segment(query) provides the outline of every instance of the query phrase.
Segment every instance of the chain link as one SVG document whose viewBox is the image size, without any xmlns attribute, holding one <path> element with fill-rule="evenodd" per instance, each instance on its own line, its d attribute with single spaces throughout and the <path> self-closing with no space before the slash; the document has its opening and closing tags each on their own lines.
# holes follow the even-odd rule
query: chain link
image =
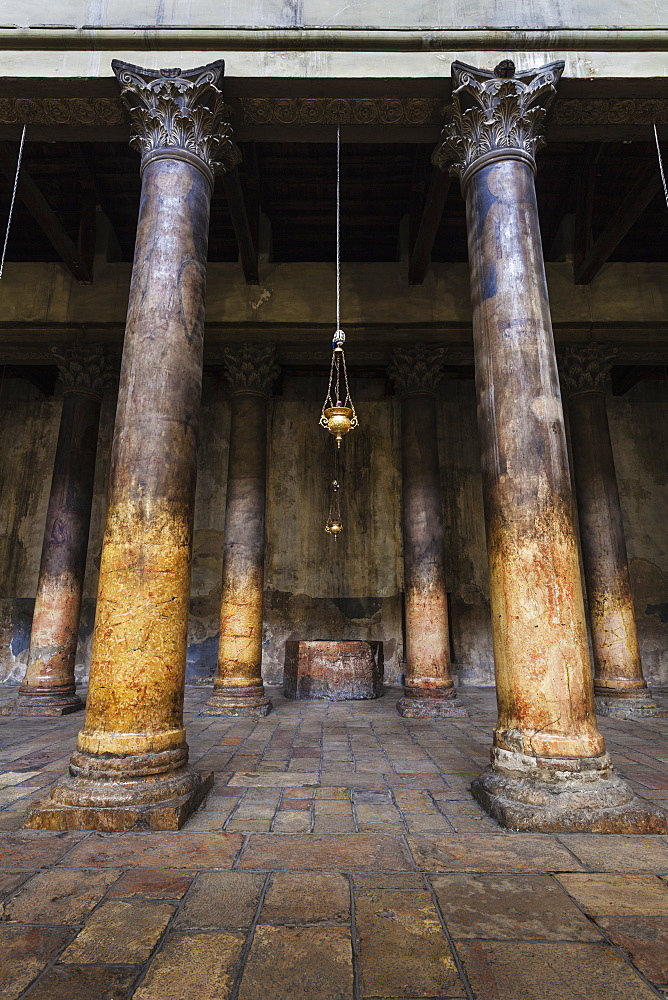
<svg viewBox="0 0 668 1000">
<path fill-rule="evenodd" d="M 9 211 L 5 238 L 2 253 L 0 260 L 0 281 L 2 278 L 12 219 L 16 196 L 22 159 L 26 132 L 26 124 L 23 127 L 19 149 L 16 171 L 10 205 Z"/>
</svg>

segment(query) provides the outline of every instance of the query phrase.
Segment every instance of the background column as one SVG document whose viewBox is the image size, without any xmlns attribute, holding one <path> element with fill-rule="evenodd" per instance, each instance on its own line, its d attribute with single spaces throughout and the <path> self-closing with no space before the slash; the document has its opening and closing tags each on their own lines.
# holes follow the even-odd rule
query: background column
<svg viewBox="0 0 668 1000">
<path fill-rule="evenodd" d="M 444 350 L 417 345 L 411 349 L 396 349 L 388 372 L 400 391 L 401 413 L 402 510 L 406 655 L 405 696 L 397 705 L 400 714 L 407 717 L 464 716 L 468 714 L 457 698 L 450 672 L 449 641 L 442 500 L 438 450 L 435 388 L 441 374 Z"/>
<path fill-rule="evenodd" d="M 568 402 L 573 471 L 580 528 L 580 538 L 594 660 L 594 688 L 598 713 L 622 718 L 665 715 L 655 704 L 643 676 L 619 495 L 606 406 L 605 389 L 615 349 L 592 343 L 566 349 L 561 356 L 562 387 Z"/>
<path fill-rule="evenodd" d="M 83 701 L 76 695 L 74 672 L 91 515 L 101 402 L 104 389 L 113 376 L 100 346 L 77 345 L 60 351 L 53 350 L 64 386 L 63 400 L 32 626 L 27 670 L 13 711 L 18 715 L 57 716 L 83 709 Z"/>
<path fill-rule="evenodd" d="M 535 195 L 535 149 L 540 145 L 543 118 L 553 99 L 563 62 L 516 74 L 513 63 L 505 60 L 493 72 L 453 63 L 453 114 L 433 161 L 441 166 L 453 158 L 466 199 L 475 360 L 499 719 L 495 730 L 491 768 L 472 784 L 473 794 L 494 817 L 509 828 L 531 830 L 585 830 L 595 832 L 646 832 L 666 829 L 667 815 L 635 799 L 630 787 L 615 775 L 597 726 L 562 411 Z"/>
<path fill-rule="evenodd" d="M 268 400 L 273 382 L 279 371 L 274 345 L 256 346 L 245 344 L 240 350 L 226 349 L 224 355 L 227 377 L 232 386 L 232 404 L 224 544 L 219 653 L 213 694 L 200 714 L 235 716 L 266 716 L 272 707 L 265 693 L 261 674 L 264 582 L 266 463 Z"/>
<path fill-rule="evenodd" d="M 210 202 L 217 159 L 235 163 L 239 156 L 223 123 L 224 108 L 218 87 L 223 67 L 221 62 L 184 73 L 179 70 L 153 71 L 113 62 L 135 133 L 131 144 L 141 152 L 142 189 L 112 453 L 109 502 L 103 547 L 85 724 L 70 762 L 70 774 L 56 785 L 48 802 L 29 816 L 26 825 L 118 829 L 139 826 L 178 828 L 209 786 L 188 764 L 188 751 L 183 724 L 183 706 L 196 458 L 201 389 L 204 300 Z"/>
</svg>

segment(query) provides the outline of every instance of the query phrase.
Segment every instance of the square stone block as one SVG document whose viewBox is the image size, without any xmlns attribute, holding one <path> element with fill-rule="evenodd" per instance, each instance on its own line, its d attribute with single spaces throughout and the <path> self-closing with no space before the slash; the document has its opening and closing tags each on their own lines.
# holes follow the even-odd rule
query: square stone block
<svg viewBox="0 0 668 1000">
<path fill-rule="evenodd" d="M 323 699 L 339 701 L 372 699 L 380 696 L 383 692 L 384 663 L 382 642 L 350 641 L 287 641 L 285 649 L 284 692 L 286 697 L 294 699 Z"/>
</svg>

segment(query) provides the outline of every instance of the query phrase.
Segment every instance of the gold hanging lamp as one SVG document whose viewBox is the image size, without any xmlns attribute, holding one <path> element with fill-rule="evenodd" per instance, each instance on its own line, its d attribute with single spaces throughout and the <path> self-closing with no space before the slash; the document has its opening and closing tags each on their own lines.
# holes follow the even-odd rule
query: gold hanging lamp
<svg viewBox="0 0 668 1000">
<path fill-rule="evenodd" d="M 336 330 L 332 340 L 332 353 L 327 394 L 323 405 L 319 422 L 335 439 L 336 443 L 334 458 L 334 474 L 330 485 L 331 495 L 328 519 L 324 530 L 336 538 L 343 529 L 340 508 L 340 494 L 341 488 L 338 464 L 342 438 L 358 425 L 358 420 L 349 389 L 344 348 L 345 334 L 341 328 L 340 310 L 341 296 L 340 204 L 340 126 L 337 130 L 336 223 Z"/>
</svg>

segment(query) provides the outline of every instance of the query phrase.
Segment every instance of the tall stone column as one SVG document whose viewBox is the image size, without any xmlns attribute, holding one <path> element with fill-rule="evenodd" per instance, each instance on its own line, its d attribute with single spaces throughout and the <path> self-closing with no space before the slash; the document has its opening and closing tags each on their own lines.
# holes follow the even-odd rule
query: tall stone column
<svg viewBox="0 0 668 1000">
<path fill-rule="evenodd" d="M 403 540 L 406 666 L 403 698 L 397 704 L 399 714 L 408 717 L 468 716 L 457 697 L 450 671 L 447 598 L 442 500 L 437 436 L 436 385 L 442 375 L 443 349 L 417 345 L 410 349 L 395 349 L 389 372 L 400 393 L 401 413 L 402 516 Z"/>
<path fill-rule="evenodd" d="M 236 163 L 239 155 L 231 139 L 219 88 L 223 67 L 221 62 L 190 71 L 143 69 L 114 61 L 113 65 L 134 128 L 132 144 L 141 154 L 142 188 L 113 446 L 108 510 L 103 547 L 86 716 L 67 776 L 54 787 L 50 801 L 29 815 L 26 825 L 34 827 L 120 829 L 141 826 L 157 829 L 178 828 L 211 783 L 189 766 L 183 719 L 183 707 L 196 458 L 201 389 L 204 301 L 210 202 L 217 162 Z"/>
<path fill-rule="evenodd" d="M 573 472 L 580 528 L 580 538 L 594 660 L 594 689 L 598 714 L 623 718 L 664 715 L 653 701 L 642 672 L 621 509 L 606 406 L 605 389 L 615 349 L 593 343 L 566 348 L 561 357 L 561 376 L 563 392 L 568 402 Z"/>
<path fill-rule="evenodd" d="M 541 127 L 563 68 L 562 62 L 519 73 L 508 60 L 491 72 L 453 63 L 453 114 L 433 159 L 440 167 L 453 158 L 466 201 L 474 343 L 499 721 L 494 732 L 491 768 L 472 783 L 473 794 L 500 823 L 514 829 L 549 831 L 647 832 L 666 830 L 667 815 L 634 798 L 633 792 L 614 772 L 597 726 L 563 420 L 534 185 L 535 152 L 542 142 Z"/>
<path fill-rule="evenodd" d="M 266 716 L 271 709 L 270 699 L 266 696 L 261 674 L 264 578 L 267 420 L 268 399 L 279 368 L 274 345 L 256 346 L 246 343 L 241 349 L 225 349 L 224 356 L 227 380 L 232 384 L 231 420 L 223 562 L 222 592 L 218 665 L 213 694 L 202 710 L 202 715 L 247 716 Z"/>
<path fill-rule="evenodd" d="M 80 345 L 52 352 L 57 361 L 64 392 L 32 626 L 27 670 L 13 710 L 15 714 L 23 716 L 57 716 L 71 713 L 83 708 L 83 703 L 76 693 L 74 671 L 91 515 L 101 402 L 104 390 L 111 378 L 111 371 L 101 347 Z"/>
</svg>

